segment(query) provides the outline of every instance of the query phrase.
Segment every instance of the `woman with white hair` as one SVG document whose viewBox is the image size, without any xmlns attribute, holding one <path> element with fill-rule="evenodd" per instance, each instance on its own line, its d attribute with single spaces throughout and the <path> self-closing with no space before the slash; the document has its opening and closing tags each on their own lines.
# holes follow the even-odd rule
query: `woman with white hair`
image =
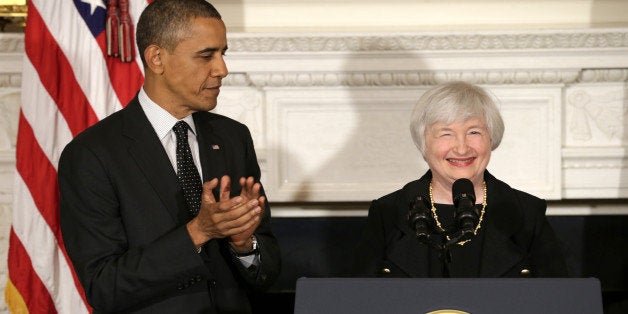
<svg viewBox="0 0 628 314">
<path fill-rule="evenodd" d="M 430 168 L 420 179 L 409 183 L 399 190 L 371 202 L 364 234 L 356 249 L 354 269 L 361 276 L 419 277 L 560 277 L 568 274 L 559 242 L 545 216 L 546 201 L 513 188 L 493 176 L 486 170 L 492 151 L 499 146 L 504 132 L 504 123 L 492 98 L 481 87 L 463 82 L 451 82 L 436 86 L 421 96 L 412 114 L 410 128 L 413 140 Z"/>
</svg>

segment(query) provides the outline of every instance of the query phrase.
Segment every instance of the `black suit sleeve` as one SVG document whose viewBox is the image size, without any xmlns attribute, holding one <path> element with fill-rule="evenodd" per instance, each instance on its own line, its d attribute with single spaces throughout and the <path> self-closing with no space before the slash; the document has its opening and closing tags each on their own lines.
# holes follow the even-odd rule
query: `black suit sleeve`
<svg viewBox="0 0 628 314">
<path fill-rule="evenodd" d="M 89 302 L 96 310 L 108 312 L 124 310 L 132 306 L 144 303 L 149 303 L 165 295 L 176 294 L 182 282 L 188 283 L 193 278 L 206 278 L 210 275 L 202 260 L 198 255 L 184 225 L 174 226 L 167 232 L 146 245 L 136 245 L 130 242 L 128 233 L 141 233 L 141 230 L 132 230 L 128 228 L 156 228 L 150 224 L 149 217 L 137 217 L 135 222 L 125 221 L 129 216 L 123 217 L 122 205 L 119 199 L 119 189 L 132 189 L 132 187 L 117 186 L 115 180 L 110 179 L 110 170 L 99 154 L 87 146 L 74 141 L 66 147 L 60 159 L 58 171 L 60 194 L 60 216 L 65 246 L 84 289 Z M 136 239 L 139 243 L 144 240 Z"/>
</svg>

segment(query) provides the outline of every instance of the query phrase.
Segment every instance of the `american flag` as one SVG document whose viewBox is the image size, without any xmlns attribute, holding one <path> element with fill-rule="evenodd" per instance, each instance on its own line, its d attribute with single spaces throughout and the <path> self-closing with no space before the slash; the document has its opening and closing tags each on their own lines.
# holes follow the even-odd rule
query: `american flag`
<svg viewBox="0 0 628 314">
<path fill-rule="evenodd" d="M 136 51 L 128 62 L 122 62 L 120 57 L 108 57 L 106 26 L 109 4 L 109 16 L 115 10 L 114 23 L 125 5 L 129 7 L 128 16 L 134 26 L 148 0 L 109 0 L 107 4 L 102 0 L 29 0 L 27 23 L 25 31 L 25 55 L 22 82 L 22 106 L 20 110 L 16 155 L 13 217 L 9 243 L 8 262 L 8 278 L 5 296 L 10 310 L 14 313 L 83 313 L 91 311 L 64 248 L 59 223 L 57 172 L 58 159 L 65 145 L 75 136 L 89 126 L 124 106 L 133 98 L 143 81 L 141 62 Z M 114 41 L 119 38 L 114 31 Z"/>
</svg>

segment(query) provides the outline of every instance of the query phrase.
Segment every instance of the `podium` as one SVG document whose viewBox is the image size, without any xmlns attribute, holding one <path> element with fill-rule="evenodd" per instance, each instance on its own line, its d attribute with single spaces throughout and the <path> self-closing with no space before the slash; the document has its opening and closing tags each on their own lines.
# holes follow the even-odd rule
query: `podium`
<svg viewBox="0 0 628 314">
<path fill-rule="evenodd" d="M 408 313 L 470 313 L 474 314 L 485 313 L 504 313 L 508 314 L 525 313 L 586 313 L 590 314 L 603 313 L 600 283 L 596 278 L 298 278 L 296 286 L 295 305 L 294 314 L 335 313 L 356 313 L 360 314 L 381 313 L 401 314 Z"/>
</svg>

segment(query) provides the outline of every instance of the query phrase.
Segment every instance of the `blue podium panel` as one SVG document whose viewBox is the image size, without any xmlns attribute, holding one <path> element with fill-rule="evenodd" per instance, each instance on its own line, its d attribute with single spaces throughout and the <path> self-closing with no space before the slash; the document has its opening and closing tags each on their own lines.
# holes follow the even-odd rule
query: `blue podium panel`
<svg viewBox="0 0 628 314">
<path fill-rule="evenodd" d="M 430 313 L 445 310 L 452 310 L 475 314 L 492 313 L 514 314 L 519 313 L 549 313 L 553 314 L 576 313 L 603 314 L 600 282 L 593 278 L 442 278 L 299 278 L 296 285 L 295 314 L 315 314 L 354 313 L 363 314 L 378 313 L 405 314 Z"/>
</svg>

